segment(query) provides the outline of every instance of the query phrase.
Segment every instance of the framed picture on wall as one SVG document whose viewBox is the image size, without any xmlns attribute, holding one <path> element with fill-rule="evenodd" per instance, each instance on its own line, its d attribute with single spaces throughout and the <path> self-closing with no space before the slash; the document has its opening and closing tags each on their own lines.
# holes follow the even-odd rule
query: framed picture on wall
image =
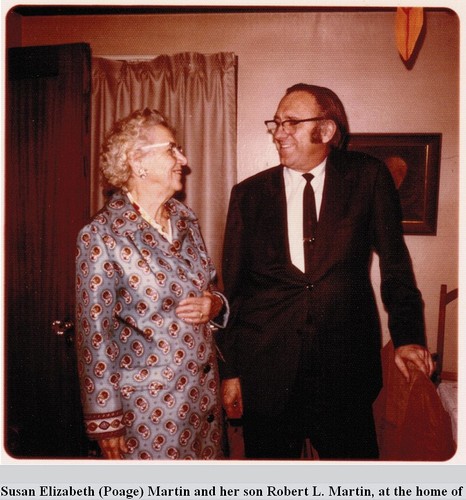
<svg viewBox="0 0 466 500">
<path fill-rule="evenodd" d="M 403 228 L 405 234 L 436 235 L 437 219 L 440 165 L 441 133 L 427 134 L 421 133 L 415 134 L 367 133 L 350 134 L 346 149 L 365 152 L 374 156 L 385 162 L 391 172 L 400 196 L 403 215 Z"/>
</svg>

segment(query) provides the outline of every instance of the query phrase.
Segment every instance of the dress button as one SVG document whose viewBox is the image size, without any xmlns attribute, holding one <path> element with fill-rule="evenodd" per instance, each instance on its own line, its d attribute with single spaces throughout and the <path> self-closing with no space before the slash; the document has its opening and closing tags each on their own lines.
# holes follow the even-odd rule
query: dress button
<svg viewBox="0 0 466 500">
<path fill-rule="evenodd" d="M 215 418 L 214 414 L 210 414 L 206 417 L 208 418 L 206 419 L 208 423 L 212 423 L 213 422 Z"/>
<path fill-rule="evenodd" d="M 206 364 L 205 366 L 204 364 L 203 371 L 205 374 L 209 373 L 211 369 L 211 365 L 210 364 Z"/>
</svg>

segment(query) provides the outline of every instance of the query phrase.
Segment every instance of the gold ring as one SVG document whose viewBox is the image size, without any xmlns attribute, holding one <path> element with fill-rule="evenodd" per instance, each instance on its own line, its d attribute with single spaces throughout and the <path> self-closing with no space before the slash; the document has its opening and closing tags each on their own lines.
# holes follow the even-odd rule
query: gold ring
<svg viewBox="0 0 466 500">
<path fill-rule="evenodd" d="M 203 314 L 200 310 L 199 313 L 199 319 L 202 320 Z"/>
</svg>

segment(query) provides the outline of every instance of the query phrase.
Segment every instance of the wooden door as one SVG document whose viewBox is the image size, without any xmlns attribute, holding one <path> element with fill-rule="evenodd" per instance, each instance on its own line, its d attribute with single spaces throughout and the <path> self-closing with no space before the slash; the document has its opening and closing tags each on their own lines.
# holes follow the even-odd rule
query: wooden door
<svg viewBox="0 0 466 500">
<path fill-rule="evenodd" d="M 72 326 L 74 321 L 74 265 L 77 231 L 88 221 L 90 192 L 88 167 L 89 151 L 88 128 L 90 120 L 90 49 L 86 43 L 58 46 L 14 48 L 9 50 L 8 61 L 5 220 L 5 293 L 6 404 L 5 447 L 13 457 L 76 457 L 88 454 L 88 444 L 84 435 L 79 397 Z"/>
</svg>

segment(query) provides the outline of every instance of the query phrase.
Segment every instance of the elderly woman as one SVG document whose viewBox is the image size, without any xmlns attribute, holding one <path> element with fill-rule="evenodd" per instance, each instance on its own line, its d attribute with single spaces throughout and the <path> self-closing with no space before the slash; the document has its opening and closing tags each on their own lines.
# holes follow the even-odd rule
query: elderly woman
<svg viewBox="0 0 466 500">
<path fill-rule="evenodd" d="M 223 327 L 229 314 L 225 297 L 214 289 L 215 270 L 205 248 L 196 215 L 172 196 L 182 189 L 183 168 L 188 161 L 176 144 L 173 130 L 159 112 L 146 109 L 134 113 L 117 123 L 104 144 L 102 156 L 102 173 L 106 180 L 118 189 L 105 206 L 79 234 L 77 258 L 77 343 L 79 372 L 86 429 L 90 438 L 97 440 L 106 459 L 215 459 L 221 456 L 221 415 L 215 345 L 213 335 L 214 327 Z"/>
</svg>

